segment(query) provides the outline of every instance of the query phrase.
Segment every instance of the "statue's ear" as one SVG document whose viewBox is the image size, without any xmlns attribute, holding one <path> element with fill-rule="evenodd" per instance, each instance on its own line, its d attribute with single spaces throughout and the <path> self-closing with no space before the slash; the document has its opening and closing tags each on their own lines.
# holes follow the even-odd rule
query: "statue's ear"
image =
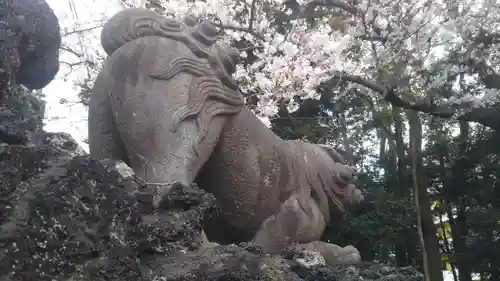
<svg viewBox="0 0 500 281">
<path fill-rule="evenodd" d="M 347 164 L 347 162 L 344 156 L 341 155 L 336 149 L 329 145 L 323 144 L 316 144 L 321 148 L 336 162 L 342 163 L 343 164 Z"/>
</svg>

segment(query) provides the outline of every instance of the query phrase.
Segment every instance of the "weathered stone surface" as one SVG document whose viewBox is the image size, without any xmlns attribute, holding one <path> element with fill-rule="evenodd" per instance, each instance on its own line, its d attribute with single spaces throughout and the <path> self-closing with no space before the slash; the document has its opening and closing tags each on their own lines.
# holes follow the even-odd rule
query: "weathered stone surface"
<svg viewBox="0 0 500 281">
<path fill-rule="evenodd" d="M 13 272 L 10 276 L 13 280 L 50 280 L 66 274 L 78 274 L 78 269 L 84 262 L 104 257 L 115 257 L 135 265 L 137 254 L 169 254 L 176 251 L 194 249 L 200 244 L 201 221 L 207 209 L 213 208 L 213 202 L 208 194 L 195 190 L 181 190 L 170 195 L 165 202 L 165 210 L 155 211 L 151 210 L 151 202 L 141 202 L 140 198 L 133 194 L 140 187 L 132 176 L 124 178 L 119 163 L 107 161 L 101 162 L 91 159 L 87 156 L 73 156 L 78 153 L 75 143 L 67 143 L 65 135 L 49 134 L 44 137 L 39 134 L 32 139 L 39 146 L 27 146 L 15 145 L 5 146 L 0 156 L 1 203 L 0 249 L 0 273 Z M 116 271 L 115 261 L 108 260 L 100 265 Z M 31 253 L 28 259 L 26 253 Z"/>
<path fill-rule="evenodd" d="M 207 248 L 200 247 L 201 239 L 202 221 L 216 210 L 213 196 L 194 187 L 176 191 L 169 195 L 158 210 L 151 207 L 151 197 L 136 192 L 143 187 L 137 180 L 131 169 L 123 163 L 110 160 L 97 161 L 85 156 L 74 140 L 66 134 L 60 134 L 39 132 L 31 134 L 28 142 L 24 145 L 4 145 L 0 150 L 0 280 L 70 280 L 74 281 L 127 280 L 176 280 L 202 281 L 209 280 L 261 281 L 338 280 L 398 280 L 405 281 L 422 280 L 422 275 L 410 268 L 394 268 L 376 265 L 365 268 L 345 267 L 332 268 L 310 264 L 305 267 L 302 260 L 304 256 L 296 249 L 287 250 L 281 255 L 267 255 L 257 246 L 250 244 L 224 245 Z"/>
<path fill-rule="evenodd" d="M 298 272 L 303 280 L 313 281 L 390 281 L 420 281 L 424 280 L 423 275 L 411 267 L 397 268 L 384 265 L 374 265 L 363 268 L 358 268 L 351 266 L 339 266 L 335 268 L 322 267 L 309 271 Z"/>
<path fill-rule="evenodd" d="M 21 84 L 32 89 L 38 89 L 42 88 L 52 81 L 59 69 L 59 50 L 61 43 L 60 29 L 58 20 L 53 11 L 44 0 L 7 0 L 0 3 L 0 97 L 5 95 L 8 90 L 7 86 L 14 78 L 17 84 Z"/>
<path fill-rule="evenodd" d="M 13 144 L 26 144 L 30 134 L 41 130 L 43 126 L 43 120 L 45 109 L 45 103 L 36 96 L 31 93 L 28 93 L 18 86 L 10 87 L 10 91 L 13 95 L 6 96 L 4 100 L 0 104 L 0 143 Z"/>
</svg>

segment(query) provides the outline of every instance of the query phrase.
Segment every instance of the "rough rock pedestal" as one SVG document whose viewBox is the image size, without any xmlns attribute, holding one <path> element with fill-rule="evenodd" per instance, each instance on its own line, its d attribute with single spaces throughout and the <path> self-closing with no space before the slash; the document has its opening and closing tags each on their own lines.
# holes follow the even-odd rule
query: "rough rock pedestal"
<svg viewBox="0 0 500 281">
<path fill-rule="evenodd" d="M 249 244 L 216 246 L 206 249 L 200 248 L 201 221 L 215 210 L 214 197 L 194 187 L 172 193 L 161 208 L 153 210 L 150 203 L 135 195 L 135 191 L 141 187 L 130 168 L 121 162 L 92 160 L 81 150 L 73 139 L 66 134 L 41 132 L 31 135 L 30 141 L 24 144 L 0 146 L 0 280 L 127 280 L 207 281 L 212 280 L 267 280 L 299 281 L 304 280 L 385 280 L 418 281 L 423 280 L 422 275 L 412 268 L 396 268 L 380 265 L 368 265 L 357 267 L 342 266 L 331 268 L 307 259 L 307 254 L 290 248 L 279 255 L 268 255 Z"/>
</svg>

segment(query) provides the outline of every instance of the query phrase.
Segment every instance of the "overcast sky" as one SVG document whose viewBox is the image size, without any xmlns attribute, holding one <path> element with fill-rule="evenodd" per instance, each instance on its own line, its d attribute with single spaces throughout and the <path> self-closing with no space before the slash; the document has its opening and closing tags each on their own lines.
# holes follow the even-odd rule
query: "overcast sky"
<svg viewBox="0 0 500 281">
<path fill-rule="evenodd" d="M 76 103 L 78 100 L 78 91 L 74 86 L 74 82 L 85 73 L 81 71 L 74 71 L 70 73 L 69 67 L 65 64 L 61 64 L 61 68 L 56 77 L 43 91 L 46 96 L 47 105 L 46 112 L 46 123 L 45 130 L 53 132 L 66 132 L 72 135 L 80 144 L 84 149 L 88 151 L 88 146 L 82 142 L 87 136 L 87 109 L 80 104 Z M 47 0 L 47 1 L 58 17 L 61 28 L 63 34 L 71 31 L 75 29 L 75 24 L 81 24 L 78 28 L 91 27 L 96 25 L 104 19 L 120 10 L 120 6 L 115 0 L 87 0 L 83 1 L 57 0 Z M 73 45 L 82 44 L 74 37 L 70 38 L 62 38 L 67 43 Z M 70 61 L 75 58 L 62 52 L 61 61 Z M 97 39 L 89 43 L 100 49 L 100 43 Z M 99 36 L 100 29 L 97 29 L 89 35 Z M 61 98 L 70 102 L 66 104 L 60 104 Z"/>
</svg>

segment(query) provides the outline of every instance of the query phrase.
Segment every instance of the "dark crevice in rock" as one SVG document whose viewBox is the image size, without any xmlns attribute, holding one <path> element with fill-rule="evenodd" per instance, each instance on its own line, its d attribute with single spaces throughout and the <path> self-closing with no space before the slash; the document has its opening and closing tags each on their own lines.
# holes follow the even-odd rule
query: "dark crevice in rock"
<svg viewBox="0 0 500 281">
<path fill-rule="evenodd" d="M 24 137 L 17 135 L 10 134 L 4 131 L 0 130 L 0 142 L 3 143 L 11 145 L 19 145 L 24 144 L 26 140 L 25 139 Z"/>
</svg>

